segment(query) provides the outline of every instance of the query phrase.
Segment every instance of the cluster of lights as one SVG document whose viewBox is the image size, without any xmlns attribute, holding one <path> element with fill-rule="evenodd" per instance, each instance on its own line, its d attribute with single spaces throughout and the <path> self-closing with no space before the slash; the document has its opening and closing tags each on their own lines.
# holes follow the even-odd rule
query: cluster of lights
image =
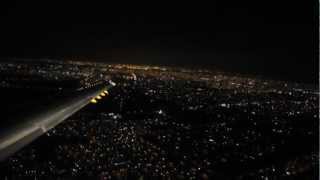
<svg viewBox="0 0 320 180">
<path fill-rule="evenodd" d="M 110 94 L 109 93 L 107 90 L 105 90 L 102 92 L 94 98 L 93 98 L 89 101 L 94 104 L 96 104 L 98 101 L 97 100 L 103 99 L 101 98 L 105 96 Z"/>
</svg>

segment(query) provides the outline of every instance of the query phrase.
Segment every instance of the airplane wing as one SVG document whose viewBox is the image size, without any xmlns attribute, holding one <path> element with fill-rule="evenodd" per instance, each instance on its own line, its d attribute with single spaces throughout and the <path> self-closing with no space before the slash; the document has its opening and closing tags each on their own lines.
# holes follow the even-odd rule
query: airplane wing
<svg viewBox="0 0 320 180">
<path fill-rule="evenodd" d="M 91 88 L 87 88 L 80 91 L 75 92 L 74 96 L 49 106 L 45 110 L 23 120 L 11 127 L 1 130 L 0 139 L 0 161 L 4 160 L 8 157 L 16 152 L 20 149 L 51 129 L 79 110 L 85 106 L 90 103 L 96 103 L 98 98 L 100 99 L 107 94 L 109 89 L 116 85 L 111 80 L 106 84 L 104 83 Z"/>
</svg>

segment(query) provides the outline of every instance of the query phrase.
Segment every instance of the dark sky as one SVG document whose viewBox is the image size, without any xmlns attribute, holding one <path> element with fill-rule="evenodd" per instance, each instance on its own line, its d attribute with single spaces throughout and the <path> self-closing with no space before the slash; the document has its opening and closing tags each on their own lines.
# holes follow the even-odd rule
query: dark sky
<svg viewBox="0 0 320 180">
<path fill-rule="evenodd" d="M 45 57 L 61 59 L 71 57 L 98 60 L 109 62 L 176 65 L 181 66 L 196 66 L 215 67 L 228 71 L 263 75 L 267 77 L 306 82 L 318 82 L 318 58 L 316 49 L 318 53 L 318 17 L 316 13 L 316 1 L 301 1 L 297 4 L 293 1 L 268 1 L 250 2 L 237 1 L 233 2 L 224 0 L 217 1 L 211 0 L 212 4 L 202 4 L 193 2 L 189 4 L 184 3 L 166 4 L 160 1 L 152 4 L 128 4 L 124 0 L 116 4 L 107 1 L 103 4 L 94 4 L 93 1 L 56 4 L 46 1 L 40 4 L 26 1 L 14 2 L 1 6 L 1 32 L 0 36 L 1 56 L 6 57 L 33 57 L 38 58 Z"/>
</svg>

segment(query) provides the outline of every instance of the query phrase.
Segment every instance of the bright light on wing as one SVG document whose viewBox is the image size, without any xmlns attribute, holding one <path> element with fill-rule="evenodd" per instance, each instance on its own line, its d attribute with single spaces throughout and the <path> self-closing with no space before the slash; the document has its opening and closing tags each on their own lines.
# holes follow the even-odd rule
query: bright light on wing
<svg viewBox="0 0 320 180">
<path fill-rule="evenodd" d="M 100 99 L 101 99 L 103 98 L 99 95 L 95 98 Z"/>
</svg>

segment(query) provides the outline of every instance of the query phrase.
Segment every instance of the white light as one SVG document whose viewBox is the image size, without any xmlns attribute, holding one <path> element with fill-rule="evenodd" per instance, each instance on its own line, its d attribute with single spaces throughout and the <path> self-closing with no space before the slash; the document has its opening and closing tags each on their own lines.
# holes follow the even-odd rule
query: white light
<svg viewBox="0 0 320 180">
<path fill-rule="evenodd" d="M 109 79 L 109 82 L 112 86 L 116 86 L 116 83 L 110 80 Z"/>
</svg>

